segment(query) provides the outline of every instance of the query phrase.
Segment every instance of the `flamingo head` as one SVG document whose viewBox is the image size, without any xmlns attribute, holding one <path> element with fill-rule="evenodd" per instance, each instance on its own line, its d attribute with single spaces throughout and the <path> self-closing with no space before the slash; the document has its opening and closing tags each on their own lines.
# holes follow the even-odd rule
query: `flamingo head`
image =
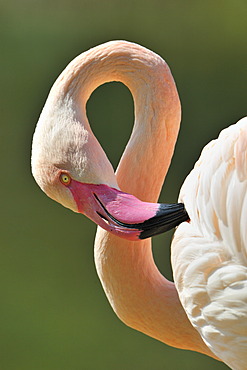
<svg viewBox="0 0 247 370">
<path fill-rule="evenodd" d="M 188 220 L 188 216 L 184 208 L 183 204 L 163 204 L 144 202 L 132 195 L 121 191 L 116 187 L 110 186 L 104 183 L 95 184 L 81 181 L 75 178 L 69 170 L 62 169 L 55 166 L 46 166 L 39 167 L 39 171 L 33 171 L 37 182 L 45 193 L 51 198 L 60 203 L 64 206 L 76 212 L 84 214 L 98 225 L 109 232 L 123 238 L 130 240 L 138 240 L 147 238 L 167 231 L 184 221 Z"/>
</svg>

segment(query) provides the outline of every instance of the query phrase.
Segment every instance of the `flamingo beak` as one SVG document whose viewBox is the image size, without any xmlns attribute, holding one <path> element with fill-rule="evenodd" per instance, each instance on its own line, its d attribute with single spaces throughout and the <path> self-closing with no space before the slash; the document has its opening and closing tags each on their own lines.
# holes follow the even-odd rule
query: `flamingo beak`
<svg viewBox="0 0 247 370">
<path fill-rule="evenodd" d="M 79 213 L 83 213 L 97 224 L 106 230 L 120 237 L 131 240 L 138 240 L 147 238 L 167 231 L 177 226 L 182 222 L 189 220 L 189 217 L 182 203 L 176 204 L 162 204 L 143 202 L 132 195 L 110 187 L 106 185 L 98 185 L 81 183 L 75 180 L 70 181 L 69 188 L 77 205 Z"/>
</svg>

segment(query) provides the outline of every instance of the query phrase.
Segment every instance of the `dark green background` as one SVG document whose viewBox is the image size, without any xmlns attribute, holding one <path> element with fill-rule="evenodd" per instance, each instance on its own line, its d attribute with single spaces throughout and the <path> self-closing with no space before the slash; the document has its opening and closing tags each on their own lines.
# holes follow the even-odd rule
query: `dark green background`
<svg viewBox="0 0 247 370">
<path fill-rule="evenodd" d="M 1 197 L 0 314 L 0 370 L 44 370 L 141 369 L 146 370 L 177 369 L 227 369 L 224 365 L 202 355 L 169 347 L 123 325 L 114 314 L 105 297 L 96 274 L 93 259 L 93 243 L 96 226 L 84 217 L 73 213 L 52 201 L 39 190 L 30 173 L 30 151 L 32 136 L 38 117 L 52 83 L 69 61 L 84 50 L 111 39 L 124 39 L 142 44 L 160 54 L 170 65 L 179 90 L 183 109 L 183 121 L 174 159 L 161 196 L 161 201 L 176 201 L 180 186 L 198 157 L 203 146 L 223 129 L 246 114 L 247 46 L 247 4 L 245 0 L 226 1 L 98 0 L 22 0 L 18 1 L 8 0 L 0 4 L 1 120 Z M 93 129 L 115 167 L 127 140 L 133 123 L 133 104 L 128 88 L 114 82 L 98 89 L 88 102 L 88 113 Z M 169 260 L 170 235 L 156 237 L 154 243 L 154 253 L 159 269 L 171 279 Z"/>
</svg>

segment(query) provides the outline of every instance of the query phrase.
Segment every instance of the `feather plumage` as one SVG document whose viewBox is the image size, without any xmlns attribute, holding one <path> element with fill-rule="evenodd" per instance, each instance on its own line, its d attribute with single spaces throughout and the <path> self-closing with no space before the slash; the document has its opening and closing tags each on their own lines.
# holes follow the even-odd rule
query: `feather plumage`
<svg viewBox="0 0 247 370">
<path fill-rule="evenodd" d="M 183 223 L 177 228 L 172 245 L 172 260 L 175 284 L 178 290 L 180 299 L 191 322 L 201 335 L 204 341 L 214 353 L 233 369 L 240 370 L 247 369 L 247 225 L 247 117 L 237 123 L 222 131 L 218 138 L 207 145 L 204 149 L 198 161 L 182 186 L 179 199 L 183 202 L 191 219 L 191 223 Z"/>
</svg>

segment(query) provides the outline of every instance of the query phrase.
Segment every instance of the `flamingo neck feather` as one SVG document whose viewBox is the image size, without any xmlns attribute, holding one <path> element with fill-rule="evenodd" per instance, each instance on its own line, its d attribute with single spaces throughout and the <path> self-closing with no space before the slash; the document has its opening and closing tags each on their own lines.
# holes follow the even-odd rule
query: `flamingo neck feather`
<svg viewBox="0 0 247 370">
<path fill-rule="evenodd" d="M 71 62 L 59 77 L 52 88 L 50 107 L 56 107 L 56 111 L 63 117 L 62 121 L 64 125 L 69 122 L 71 131 L 71 118 L 80 122 L 80 130 L 84 132 L 83 136 L 87 153 L 87 160 L 93 170 L 87 169 L 92 181 L 92 173 L 99 173 L 94 182 L 99 183 L 104 175 L 99 169 L 94 169 L 95 163 L 90 148 L 96 148 L 100 157 L 98 161 L 104 168 L 108 166 L 109 162 L 99 148 L 100 146 L 92 132 L 86 116 L 86 103 L 92 93 L 98 86 L 111 81 L 119 81 L 126 85 L 131 92 L 134 100 L 135 114 L 135 121 L 131 137 L 120 162 L 117 172 L 118 182 L 121 182 L 122 191 L 128 191 L 129 185 L 128 178 L 132 179 L 131 192 L 142 200 L 156 201 L 160 192 L 173 152 L 178 132 L 181 115 L 180 103 L 175 84 L 168 66 L 160 56 L 143 47 L 132 43 L 121 41 L 112 41 L 94 48 L 80 55 Z M 114 182 L 111 171 L 105 170 L 104 183 L 110 182 L 109 186 Z M 49 118 L 53 115 L 49 111 Z M 89 140 L 90 145 L 86 146 Z M 152 170 L 155 164 L 156 169 Z M 82 170 L 85 172 L 85 165 Z"/>
<path fill-rule="evenodd" d="M 98 226 L 95 242 L 95 259 L 97 271 L 106 294 L 113 309 L 120 319 L 127 325 L 173 347 L 192 350 L 206 354 L 211 357 L 215 357 L 204 343 L 196 330 L 192 327 L 180 302 L 174 284 L 161 275 L 156 266 L 153 259 L 150 240 L 146 240 L 138 242 L 128 242 L 123 239 L 120 239 L 106 232 Z"/>
</svg>

